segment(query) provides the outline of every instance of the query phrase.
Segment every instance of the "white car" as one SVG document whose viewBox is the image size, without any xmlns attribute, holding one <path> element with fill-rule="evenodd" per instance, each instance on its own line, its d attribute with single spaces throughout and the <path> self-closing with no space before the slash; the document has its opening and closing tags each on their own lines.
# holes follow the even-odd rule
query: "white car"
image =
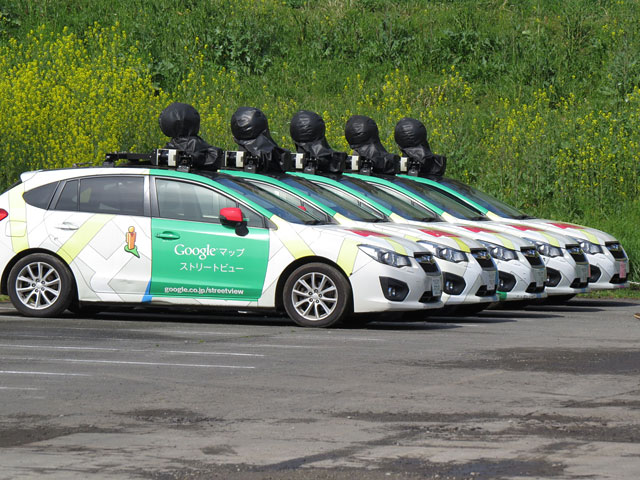
<svg viewBox="0 0 640 480">
<path fill-rule="evenodd" d="M 628 286 L 629 260 L 620 242 L 613 236 L 600 230 L 580 225 L 532 217 L 508 205 L 489 195 L 459 181 L 444 177 L 437 180 L 409 177 L 458 200 L 493 221 L 509 224 L 517 228 L 518 225 L 537 229 L 551 233 L 558 233 L 573 238 L 580 246 L 585 254 L 590 265 L 589 286 L 591 290 L 600 290 L 624 288 Z"/>
<path fill-rule="evenodd" d="M 465 242 L 469 241 L 480 242 L 489 252 L 498 270 L 497 291 L 500 300 L 511 301 L 531 301 L 546 298 L 545 285 L 546 269 L 533 244 L 507 234 L 492 233 L 488 231 L 477 232 L 444 222 L 437 222 L 437 216 L 420 204 L 407 202 L 398 196 L 387 196 L 383 198 L 370 191 L 359 189 L 353 183 L 351 177 L 340 175 L 333 178 L 296 172 L 292 173 L 292 177 L 306 180 L 328 192 L 332 192 L 342 198 L 377 212 L 380 218 L 393 223 L 387 225 L 383 222 L 374 224 L 377 229 L 384 225 L 388 228 L 397 228 L 401 226 L 409 226 L 427 236 L 423 241 L 447 245 L 452 239 L 446 237 L 457 237 Z M 459 274 L 455 270 L 451 272 L 459 277 L 451 277 L 450 289 L 458 289 L 460 283 Z M 440 263 L 446 279 L 447 268 L 457 268 L 450 263 Z M 295 184 L 284 178 L 284 182 Z M 445 293 L 448 287 L 445 280 Z M 447 302 L 453 302 L 450 297 Z"/>
<path fill-rule="evenodd" d="M 346 177 L 359 184 L 360 188 L 372 190 L 378 195 L 384 193 L 403 198 L 408 202 L 416 202 L 425 206 L 448 222 L 456 224 L 466 224 L 470 230 L 481 232 L 486 231 L 517 236 L 535 246 L 543 259 L 547 270 L 546 290 L 548 295 L 560 298 L 569 298 L 578 293 L 588 292 L 589 265 L 581 248 L 575 240 L 560 234 L 540 231 L 534 228 L 515 228 L 503 223 L 487 221 L 463 205 L 433 191 L 422 187 L 422 183 L 414 181 L 413 177 L 387 176 L 382 177 L 346 173 Z"/>
<path fill-rule="evenodd" d="M 64 310 L 112 304 L 196 306 L 227 310 L 274 309 L 285 311 L 298 325 L 324 327 L 337 324 L 352 312 L 414 311 L 441 307 L 442 276 L 429 250 L 411 241 L 350 230 L 336 225 L 323 225 L 303 211 L 282 202 L 278 204 L 241 195 L 217 182 L 215 172 L 207 175 L 143 166 L 79 168 L 22 173 L 19 183 L 0 196 L 0 265 L 2 292 L 7 293 L 17 310 L 26 316 L 49 317 L 60 315 Z"/>
<path fill-rule="evenodd" d="M 274 195 L 304 210 L 318 218 L 326 220 L 332 218 L 341 225 L 352 227 L 353 232 L 362 229 L 377 232 L 383 236 L 398 236 L 416 242 L 433 254 L 443 274 L 443 300 L 446 306 L 475 304 L 479 307 L 485 307 L 498 300 L 497 291 L 498 275 L 496 266 L 485 247 L 471 238 L 459 236 L 433 227 L 396 223 L 389 221 L 385 215 L 357 200 L 353 201 L 345 192 L 332 192 L 298 176 L 279 174 L 274 177 L 266 175 L 230 170 L 221 172 L 231 176 L 224 183 L 232 188 L 236 188 L 242 193 L 249 191 L 266 196 Z"/>
</svg>

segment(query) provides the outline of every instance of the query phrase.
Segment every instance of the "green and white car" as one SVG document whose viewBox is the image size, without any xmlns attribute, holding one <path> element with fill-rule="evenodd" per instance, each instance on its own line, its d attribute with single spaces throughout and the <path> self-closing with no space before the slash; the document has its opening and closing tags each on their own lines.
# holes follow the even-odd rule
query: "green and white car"
<svg viewBox="0 0 640 480">
<path fill-rule="evenodd" d="M 422 310 L 441 307 L 442 276 L 430 252 L 413 242 L 357 228 L 351 229 L 324 223 L 285 202 L 269 202 L 257 196 L 244 196 L 220 182 L 215 171 L 206 175 L 140 166 L 122 167 L 76 168 L 22 173 L 19 183 L 0 195 L 0 223 L 4 225 L 0 239 L 1 287 L 19 312 L 28 316 L 55 317 L 64 311 L 115 304 L 183 306 L 233 310 L 272 309 L 284 311 L 299 325 L 325 327 L 337 324 L 351 313 Z"/>
<path fill-rule="evenodd" d="M 589 286 L 591 290 L 602 290 L 623 288 L 628 287 L 629 260 L 620 242 L 613 236 L 600 230 L 575 224 L 532 217 L 486 193 L 480 191 L 459 181 L 444 177 L 434 180 L 417 177 L 401 175 L 401 176 L 420 183 L 433 190 L 456 200 L 491 220 L 503 223 L 515 229 L 534 229 L 551 233 L 559 233 L 572 238 L 580 245 L 586 256 L 590 266 Z"/>
<path fill-rule="evenodd" d="M 387 235 L 399 236 L 418 243 L 433 254 L 443 274 L 443 299 L 446 306 L 475 305 L 469 311 L 482 309 L 499 300 L 496 291 L 498 280 L 497 268 L 484 246 L 475 240 L 435 228 L 403 223 L 394 223 L 389 217 L 366 201 L 355 199 L 342 190 L 334 192 L 315 185 L 307 179 L 288 174 L 277 174 L 271 175 L 250 173 L 239 170 L 222 171 L 238 179 L 234 187 L 244 194 L 247 190 L 267 196 L 275 195 L 322 220 L 327 221 L 331 218 L 342 225 L 370 230 Z"/>
<path fill-rule="evenodd" d="M 546 291 L 548 295 L 563 299 L 588 291 L 588 277 L 589 265 L 582 250 L 576 241 L 566 236 L 525 227 L 513 228 L 499 222 L 492 222 L 457 202 L 449 201 L 444 197 L 434 199 L 430 191 L 421 189 L 418 183 L 402 177 L 352 174 L 345 175 L 363 191 L 373 192 L 374 196 L 385 194 L 423 205 L 443 219 L 452 224 L 463 224 L 467 230 L 480 233 L 489 231 L 500 235 L 511 234 L 535 245 L 542 258 L 547 269 Z"/>
</svg>

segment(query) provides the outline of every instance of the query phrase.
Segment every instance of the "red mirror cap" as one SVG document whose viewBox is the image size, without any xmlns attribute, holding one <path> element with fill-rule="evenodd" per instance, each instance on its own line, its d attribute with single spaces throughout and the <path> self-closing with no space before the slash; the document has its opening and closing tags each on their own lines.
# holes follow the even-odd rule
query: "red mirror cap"
<svg viewBox="0 0 640 480">
<path fill-rule="evenodd" d="M 240 208 L 234 207 L 228 207 L 220 209 L 220 217 L 224 217 L 227 221 L 241 223 L 243 220 L 242 212 Z"/>
</svg>

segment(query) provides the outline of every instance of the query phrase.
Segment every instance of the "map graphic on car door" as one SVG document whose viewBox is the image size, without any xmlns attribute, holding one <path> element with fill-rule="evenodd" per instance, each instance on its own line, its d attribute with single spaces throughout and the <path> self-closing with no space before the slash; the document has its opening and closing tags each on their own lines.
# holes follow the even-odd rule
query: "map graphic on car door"
<svg viewBox="0 0 640 480">
<path fill-rule="evenodd" d="M 249 226 L 240 234 L 232 227 L 220 225 L 218 217 L 220 208 L 236 206 L 236 202 L 206 187 L 191 183 L 159 178 L 156 182 L 159 214 L 160 218 L 152 218 L 152 279 L 149 293 L 153 296 L 172 296 L 202 298 L 217 298 L 229 300 L 245 300 L 258 299 L 262 293 L 269 253 L 269 229 Z"/>
</svg>

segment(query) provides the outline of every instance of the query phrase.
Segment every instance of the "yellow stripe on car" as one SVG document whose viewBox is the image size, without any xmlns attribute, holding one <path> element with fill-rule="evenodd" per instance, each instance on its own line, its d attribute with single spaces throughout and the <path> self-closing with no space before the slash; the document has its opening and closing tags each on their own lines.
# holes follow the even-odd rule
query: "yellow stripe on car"
<svg viewBox="0 0 640 480">
<path fill-rule="evenodd" d="M 302 257 L 314 255 L 314 252 L 298 234 L 289 223 L 284 221 L 275 215 L 270 219 L 278 228 L 275 233 L 279 239 L 291 254 L 297 259 Z"/>
<path fill-rule="evenodd" d="M 69 265 L 75 258 L 86 246 L 104 226 L 107 223 L 115 217 L 115 215 L 96 214 L 91 217 L 84 223 L 77 230 L 60 248 L 57 252 Z"/>
<path fill-rule="evenodd" d="M 386 236 L 384 240 L 388 242 L 393 248 L 395 252 L 400 254 L 405 255 L 407 254 L 406 250 L 402 245 Z"/>
<path fill-rule="evenodd" d="M 23 197 L 24 191 L 24 184 L 20 184 L 9 192 L 9 210 L 11 213 L 9 220 L 9 235 L 11 238 L 13 251 L 16 253 L 29 248 L 26 224 L 26 204 Z"/>
<path fill-rule="evenodd" d="M 555 237 L 551 235 L 546 232 L 540 231 L 540 232 L 548 241 L 552 246 L 560 247 L 560 243 L 559 242 Z"/>
<path fill-rule="evenodd" d="M 349 239 L 345 239 L 342 244 L 339 253 L 337 260 L 337 264 L 342 268 L 345 273 L 349 276 L 353 273 L 353 270 L 358 252 L 358 244 L 355 240 Z"/>
</svg>

